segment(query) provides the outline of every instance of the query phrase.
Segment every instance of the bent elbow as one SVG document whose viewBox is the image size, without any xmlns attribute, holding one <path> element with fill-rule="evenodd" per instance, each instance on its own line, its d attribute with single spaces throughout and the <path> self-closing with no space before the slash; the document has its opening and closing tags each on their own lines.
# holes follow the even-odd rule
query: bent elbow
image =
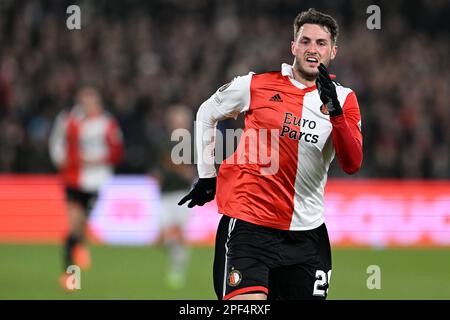
<svg viewBox="0 0 450 320">
<path fill-rule="evenodd" d="M 352 175 L 356 173 L 360 170 L 362 163 L 362 161 L 359 162 L 350 164 L 350 165 L 343 166 L 342 168 L 344 172 L 350 175 Z"/>
<path fill-rule="evenodd" d="M 350 175 L 352 175 L 358 172 L 360 168 L 361 167 L 355 166 L 353 167 L 352 167 L 344 169 L 344 172 Z"/>
</svg>

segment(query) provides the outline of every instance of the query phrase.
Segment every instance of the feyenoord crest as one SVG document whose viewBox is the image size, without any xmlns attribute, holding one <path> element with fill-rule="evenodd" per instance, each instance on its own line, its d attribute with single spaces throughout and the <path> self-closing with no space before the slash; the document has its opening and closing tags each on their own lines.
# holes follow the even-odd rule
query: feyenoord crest
<svg viewBox="0 0 450 320">
<path fill-rule="evenodd" d="M 240 284 L 242 277 L 241 273 L 238 270 L 234 270 L 234 269 L 229 273 L 228 278 L 228 284 L 233 287 L 234 287 Z"/>
<path fill-rule="evenodd" d="M 329 113 L 325 104 L 322 104 L 320 107 L 320 111 L 325 115 L 329 115 Z"/>
</svg>

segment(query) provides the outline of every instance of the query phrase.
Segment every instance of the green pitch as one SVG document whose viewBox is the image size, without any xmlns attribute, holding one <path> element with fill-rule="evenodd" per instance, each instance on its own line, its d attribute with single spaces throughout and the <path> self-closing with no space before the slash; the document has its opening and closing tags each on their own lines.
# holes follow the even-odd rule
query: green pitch
<svg viewBox="0 0 450 320">
<path fill-rule="evenodd" d="M 93 266 L 90 271 L 82 272 L 81 279 L 81 289 L 73 293 L 66 293 L 59 287 L 58 278 L 61 273 L 60 247 L 49 245 L 0 245 L 0 299 L 216 299 L 212 287 L 211 271 L 214 251 L 210 248 L 192 248 L 186 286 L 180 289 L 172 289 L 166 285 L 165 278 L 167 266 L 166 252 L 160 247 L 125 247 L 91 246 Z M 361 249 L 343 249 L 333 248 L 333 270 L 328 299 L 450 299 L 450 249 L 395 249 L 383 250 Z M 366 268 L 371 265 L 378 265 L 381 271 L 381 289 L 368 289 L 366 284 L 369 275 Z"/>
</svg>

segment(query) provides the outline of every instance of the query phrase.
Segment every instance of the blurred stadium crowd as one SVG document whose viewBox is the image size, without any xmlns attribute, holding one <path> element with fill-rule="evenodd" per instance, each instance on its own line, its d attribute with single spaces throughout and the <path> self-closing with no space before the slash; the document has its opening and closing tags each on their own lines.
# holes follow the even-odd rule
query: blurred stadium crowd
<svg viewBox="0 0 450 320">
<path fill-rule="evenodd" d="M 169 106 L 184 104 L 194 112 L 216 89 L 236 76 L 249 73 L 278 70 L 282 62 L 291 63 L 290 44 L 292 37 L 292 22 L 297 13 L 310 7 L 332 14 L 340 23 L 339 54 L 331 69 L 337 76 L 337 80 L 356 91 L 362 112 L 364 141 L 364 165 L 358 177 L 420 178 L 450 178 L 450 98 L 449 1 L 329 1 L 208 1 L 204 0 L 140 1 L 24 1 L 0 0 L 0 172 L 55 172 L 48 157 L 47 140 L 56 114 L 62 109 L 71 107 L 76 89 L 83 84 L 93 84 L 101 90 L 108 110 L 116 116 L 124 133 L 127 156 L 118 170 L 123 173 L 146 173 L 158 165 L 160 150 L 167 150 L 169 135 L 165 111 Z M 80 4 L 82 29 L 73 31 L 66 29 L 66 8 L 72 4 Z M 381 30 L 368 30 L 366 26 L 366 7 L 377 3 L 381 9 Z M 229 121 L 226 126 L 237 126 L 239 122 Z M 340 171 L 333 169 L 331 175 L 340 176 Z"/>
</svg>

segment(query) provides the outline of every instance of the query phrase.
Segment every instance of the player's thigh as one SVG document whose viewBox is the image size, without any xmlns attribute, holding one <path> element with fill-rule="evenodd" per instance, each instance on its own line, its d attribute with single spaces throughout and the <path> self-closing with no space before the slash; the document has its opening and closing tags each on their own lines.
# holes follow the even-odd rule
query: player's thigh
<svg viewBox="0 0 450 320">
<path fill-rule="evenodd" d="M 219 300 L 226 300 L 246 294 L 255 294 L 258 296 L 251 296 L 258 298 L 261 294 L 265 296 L 268 292 L 269 268 L 266 261 L 271 255 L 270 248 L 265 247 L 268 243 L 270 246 L 270 234 L 264 234 L 264 230 L 260 230 L 261 228 L 245 222 L 224 216 L 220 221 L 216 238 L 216 242 L 214 266 L 214 283 L 216 294 Z M 266 255 L 262 258 L 262 250 L 265 250 Z M 246 298 L 251 299 L 248 295 Z"/>
<path fill-rule="evenodd" d="M 330 282 L 332 266 L 331 255 L 331 249 L 327 230 L 325 224 L 314 230 L 308 231 L 305 244 L 302 248 L 305 252 L 298 251 L 298 256 L 302 261 L 304 256 L 309 258 L 300 263 L 284 266 L 279 268 L 271 269 L 269 279 L 269 299 L 292 300 L 317 299 L 326 299 Z"/>
<path fill-rule="evenodd" d="M 214 259 L 213 270 L 213 278 L 215 293 L 219 300 L 221 300 L 223 296 L 223 286 L 224 278 L 226 255 L 226 250 L 225 245 L 227 240 L 228 234 L 228 228 L 230 220 L 230 217 L 222 215 L 217 229 L 215 243 Z"/>
<path fill-rule="evenodd" d="M 267 295 L 264 293 L 253 293 L 249 294 L 243 294 L 237 295 L 229 299 L 230 300 L 267 300 Z"/>
<path fill-rule="evenodd" d="M 183 196 L 188 192 L 184 190 L 182 191 L 177 191 L 167 192 L 163 193 L 161 201 L 162 205 L 161 224 L 162 229 L 170 228 L 175 226 L 181 228 L 185 226 L 188 218 L 190 214 L 190 209 L 186 206 L 178 206 L 178 203 Z"/>
<path fill-rule="evenodd" d="M 328 291 L 328 271 L 331 270 L 326 267 L 319 267 L 303 265 L 293 265 L 295 266 L 283 267 L 271 270 L 269 278 L 269 300 L 321 300 L 326 299 Z"/>
<path fill-rule="evenodd" d="M 96 200 L 98 197 L 97 193 L 93 192 L 86 192 L 81 190 L 68 187 L 66 190 L 66 198 L 68 202 L 69 208 L 77 208 L 73 211 L 78 211 L 82 213 L 86 218 L 88 218 Z"/>
</svg>

